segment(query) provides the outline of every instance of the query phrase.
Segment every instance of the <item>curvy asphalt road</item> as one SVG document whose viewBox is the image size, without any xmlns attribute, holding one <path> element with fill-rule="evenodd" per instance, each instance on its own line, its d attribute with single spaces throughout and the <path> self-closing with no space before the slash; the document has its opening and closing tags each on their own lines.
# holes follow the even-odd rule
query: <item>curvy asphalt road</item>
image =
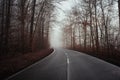
<svg viewBox="0 0 120 80">
<path fill-rule="evenodd" d="M 55 49 L 54 52 L 42 60 L 40 61 L 17 73 L 12 76 L 11 76 L 6 80 L 120 80 L 120 68 L 116 66 L 99 59 L 96 58 L 79 52 L 65 49 Z"/>
</svg>

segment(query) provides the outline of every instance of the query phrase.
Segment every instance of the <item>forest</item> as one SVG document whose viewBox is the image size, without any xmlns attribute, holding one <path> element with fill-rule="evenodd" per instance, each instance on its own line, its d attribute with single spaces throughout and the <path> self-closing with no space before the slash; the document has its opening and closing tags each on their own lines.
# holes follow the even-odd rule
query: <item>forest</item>
<svg viewBox="0 0 120 80">
<path fill-rule="evenodd" d="M 49 50 L 49 37 L 50 19 L 52 16 L 52 12 L 54 9 L 53 0 L 0 0 L 0 76 L 1 74 L 0 79 L 1 79 L 5 78 L 18 71 L 40 59 L 44 57 L 49 53 L 50 55 L 51 50 Z M 47 49 L 47 50 L 46 51 L 42 49 Z M 56 1 L 54 3 L 58 2 L 60 1 Z"/>
<path fill-rule="evenodd" d="M 52 28 L 54 28 L 53 24 L 61 23 L 61 21 L 57 21 L 56 18 L 59 14 L 54 12 L 58 9 L 66 14 L 66 18 L 64 18 L 62 27 L 60 27 L 62 32 L 62 37 L 61 42 L 63 43 L 61 47 L 75 50 L 89 54 L 103 59 L 120 66 L 120 14 L 120 0 L 71 0 L 74 2 L 74 6 L 68 11 L 70 12 L 66 12 L 57 6 L 56 4 L 62 5 L 62 2 L 68 1 L 70 0 L 0 0 L 0 60 L 4 62 L 4 60 L 6 60 L 5 56 L 9 56 L 12 58 L 16 55 L 23 55 L 27 54 L 32 53 L 46 49 L 51 48 L 51 43 L 50 39 L 52 35 L 50 33 L 52 32 Z M 60 42 L 51 42 L 55 44 Z"/>
<path fill-rule="evenodd" d="M 65 26 L 63 29 L 64 33 L 64 38 L 63 38 L 65 46 L 65 47 L 82 52 L 84 52 L 91 55 L 98 57 L 99 57 L 113 63 L 118 64 L 120 65 L 119 63 L 120 59 L 119 60 L 120 56 L 120 1 L 114 0 L 82 0 L 80 1 L 76 1 L 76 5 L 73 7 L 65 20 L 66 21 Z"/>
<path fill-rule="evenodd" d="M 0 55 L 13 54 L 21 52 L 22 53 L 35 51 L 44 48 L 49 47 L 48 34 L 49 36 L 49 24 L 52 11 L 54 7 L 51 2 L 53 1 L 51 0 L 0 0 L 0 53 L 1 53 Z"/>
</svg>

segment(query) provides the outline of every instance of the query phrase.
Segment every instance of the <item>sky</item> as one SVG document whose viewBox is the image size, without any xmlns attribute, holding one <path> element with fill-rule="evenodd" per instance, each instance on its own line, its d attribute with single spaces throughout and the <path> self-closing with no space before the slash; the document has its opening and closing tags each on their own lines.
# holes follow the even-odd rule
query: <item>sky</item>
<svg viewBox="0 0 120 80">
<path fill-rule="evenodd" d="M 57 24 L 56 22 L 52 23 L 51 27 L 52 26 L 50 33 L 51 31 L 50 36 L 50 43 L 51 47 L 55 47 L 55 48 L 59 47 L 63 47 L 63 43 L 62 39 L 63 41 L 62 37 L 63 33 L 62 32 L 62 28 L 64 21 L 65 18 L 67 13 L 69 12 L 74 5 L 74 1 L 76 0 L 65 0 L 67 1 L 63 1 L 59 3 L 55 4 L 57 6 L 55 10 L 54 9 L 54 13 L 56 13 L 56 18 Z"/>
</svg>

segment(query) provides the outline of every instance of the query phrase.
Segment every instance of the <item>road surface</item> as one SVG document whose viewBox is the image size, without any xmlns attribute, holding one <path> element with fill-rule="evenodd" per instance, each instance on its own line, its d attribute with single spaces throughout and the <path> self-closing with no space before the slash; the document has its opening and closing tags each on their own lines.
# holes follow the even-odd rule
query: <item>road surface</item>
<svg viewBox="0 0 120 80">
<path fill-rule="evenodd" d="M 120 80 L 120 68 L 116 66 L 99 59 L 96 58 L 79 52 L 65 49 L 55 49 L 54 52 L 42 60 L 40 61 L 17 73 L 12 76 L 5 80 Z"/>
</svg>

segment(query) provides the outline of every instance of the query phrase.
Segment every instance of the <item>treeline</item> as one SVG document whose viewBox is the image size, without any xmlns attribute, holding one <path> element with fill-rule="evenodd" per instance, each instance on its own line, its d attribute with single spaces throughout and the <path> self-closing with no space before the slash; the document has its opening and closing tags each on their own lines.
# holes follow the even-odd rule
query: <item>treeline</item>
<svg viewBox="0 0 120 80">
<path fill-rule="evenodd" d="M 53 12 L 54 7 L 52 3 L 53 0 L 0 0 L 0 55 L 13 54 L 18 53 L 22 53 L 34 51 L 49 47 L 49 42 L 48 38 L 49 36 L 49 32 L 50 24 L 49 26 L 52 10 Z"/>
<path fill-rule="evenodd" d="M 118 53 L 120 53 L 120 1 L 114 0 L 82 0 L 76 3 L 77 4 L 71 11 L 66 20 L 67 23 L 65 24 L 64 31 L 64 42 L 66 47 L 74 49 L 77 49 L 81 51 L 88 52 L 93 52 L 97 54 L 110 55 L 115 55 L 116 51 Z M 107 54 L 104 54 L 105 53 Z"/>
</svg>

